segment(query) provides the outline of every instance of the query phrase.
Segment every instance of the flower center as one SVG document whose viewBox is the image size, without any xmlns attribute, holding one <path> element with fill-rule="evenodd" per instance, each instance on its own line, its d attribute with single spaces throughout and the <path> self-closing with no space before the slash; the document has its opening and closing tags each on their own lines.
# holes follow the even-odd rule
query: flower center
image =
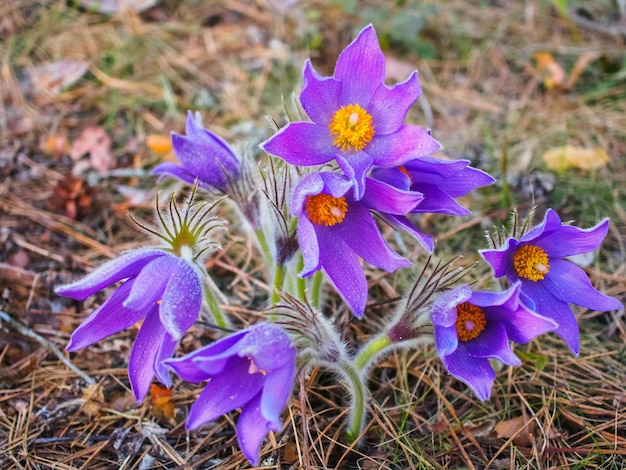
<svg viewBox="0 0 626 470">
<path fill-rule="evenodd" d="M 268 371 L 259 367 L 258 366 L 250 356 L 248 359 L 250 362 L 248 373 L 251 374 L 261 373 L 263 375 L 267 375 Z"/>
<path fill-rule="evenodd" d="M 310 221 L 317 225 L 332 226 L 343 221 L 348 209 L 348 205 L 345 197 L 336 198 L 327 194 L 318 194 L 307 196 L 305 202 L 305 207 L 307 215 Z"/>
<path fill-rule="evenodd" d="M 329 125 L 330 135 L 335 137 L 333 145 L 339 148 L 343 151 L 350 149 L 360 151 L 371 141 L 374 136 L 374 128 L 372 124 L 372 116 L 358 104 L 351 104 L 346 106 L 342 106 L 334 115 Z"/>
<path fill-rule="evenodd" d="M 525 245 L 516 250 L 513 259 L 514 268 L 520 278 L 528 279 L 534 281 L 543 280 L 545 275 L 548 273 L 550 268 L 548 254 L 541 248 L 534 245 Z"/>
<path fill-rule="evenodd" d="M 466 302 L 460 304 L 456 306 L 457 312 L 457 318 L 455 324 L 459 341 L 466 342 L 477 338 L 484 329 L 487 323 L 483 310 L 479 307 Z"/>
<path fill-rule="evenodd" d="M 397 166 L 396 168 L 399 170 L 409 178 L 410 182 L 413 182 L 413 179 L 411 175 L 405 166 Z"/>
</svg>

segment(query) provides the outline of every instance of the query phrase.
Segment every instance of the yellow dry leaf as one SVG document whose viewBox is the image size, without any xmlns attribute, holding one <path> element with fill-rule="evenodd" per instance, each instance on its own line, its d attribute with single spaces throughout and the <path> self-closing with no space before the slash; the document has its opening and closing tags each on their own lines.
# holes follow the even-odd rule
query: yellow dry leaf
<svg viewBox="0 0 626 470">
<path fill-rule="evenodd" d="M 552 54 L 544 52 L 537 52 L 534 56 L 537 66 L 537 71 L 542 82 L 546 89 L 550 90 L 562 86 L 565 80 L 565 72 L 562 66 L 553 58 Z"/>
<path fill-rule="evenodd" d="M 168 136 L 157 134 L 151 134 L 146 137 L 146 146 L 152 151 L 159 154 L 164 154 L 170 152 L 172 149 L 172 145 L 171 138 Z"/>
<path fill-rule="evenodd" d="M 568 145 L 554 148 L 545 152 L 541 157 L 549 169 L 556 171 L 563 171 L 569 168 L 578 168 L 584 170 L 589 170 L 598 169 L 606 165 L 610 159 L 607 153 L 601 148 L 586 148 Z"/>
<path fill-rule="evenodd" d="M 506 439 L 513 438 L 513 441 L 516 445 L 524 447 L 531 447 L 536 429 L 536 425 L 534 421 L 529 421 L 526 416 L 519 416 L 505 421 L 501 421 L 496 424 L 494 428 L 497 438 L 502 439 Z"/>
</svg>

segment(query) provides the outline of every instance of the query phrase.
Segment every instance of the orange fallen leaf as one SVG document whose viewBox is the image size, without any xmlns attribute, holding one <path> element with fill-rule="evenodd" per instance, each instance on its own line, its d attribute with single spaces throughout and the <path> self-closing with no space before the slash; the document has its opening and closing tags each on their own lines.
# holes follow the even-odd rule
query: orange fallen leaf
<svg viewBox="0 0 626 470">
<path fill-rule="evenodd" d="M 165 154 L 172 151 L 172 145 L 171 138 L 168 136 L 157 134 L 149 134 L 146 139 L 146 146 L 152 151 L 159 154 Z"/>
<path fill-rule="evenodd" d="M 171 400 L 172 394 L 172 390 L 153 383 L 150 388 L 150 396 L 152 407 L 152 413 L 158 418 L 173 419 L 175 414 L 175 406 Z"/>
<path fill-rule="evenodd" d="M 56 159 L 68 154 L 70 150 L 70 146 L 67 137 L 63 135 L 49 135 L 40 145 L 40 150 L 45 154 Z"/>
<path fill-rule="evenodd" d="M 582 170 L 589 170 L 598 169 L 606 165 L 610 159 L 607 153 L 601 148 L 586 148 L 567 145 L 550 149 L 544 153 L 541 158 L 546 164 L 548 168 L 554 171 L 563 171 L 569 168 L 578 168 Z"/>
<path fill-rule="evenodd" d="M 565 80 L 565 72 L 563 68 L 554 58 L 551 53 L 541 52 L 537 52 L 534 56 L 537 66 L 537 70 L 539 77 L 546 89 L 550 90 L 556 88 L 562 87 Z"/>
</svg>

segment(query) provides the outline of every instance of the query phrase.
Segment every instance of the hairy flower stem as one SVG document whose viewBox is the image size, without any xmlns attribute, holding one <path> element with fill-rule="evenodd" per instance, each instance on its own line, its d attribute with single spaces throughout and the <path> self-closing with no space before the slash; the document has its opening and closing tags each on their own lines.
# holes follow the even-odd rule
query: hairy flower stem
<svg viewBox="0 0 626 470">
<path fill-rule="evenodd" d="M 272 291 L 271 298 L 271 304 L 274 305 L 280 302 L 280 295 L 279 293 L 283 286 L 285 280 L 286 270 L 284 264 L 277 264 L 275 271 Z"/>
<path fill-rule="evenodd" d="M 313 308 L 317 310 L 320 308 L 321 300 L 321 290 L 323 282 L 323 275 L 321 271 L 317 271 L 313 276 L 313 281 L 311 293 L 311 304 Z"/>
<path fill-rule="evenodd" d="M 256 237 L 264 259 L 269 264 L 273 262 L 272 252 L 267 241 L 265 234 L 262 229 L 255 229 L 254 232 Z"/>
<path fill-rule="evenodd" d="M 228 320 L 222 313 L 219 307 L 217 300 L 209 287 L 205 285 L 203 291 L 204 289 L 204 296 L 208 306 L 210 312 L 214 320 L 216 325 L 221 328 L 228 328 L 230 325 Z"/>
<path fill-rule="evenodd" d="M 351 410 L 346 437 L 348 443 L 352 443 L 357 440 L 362 430 L 366 410 L 365 403 L 365 386 L 362 380 L 361 375 L 352 362 L 343 360 L 337 364 L 341 369 L 349 383 L 352 394 Z"/>
<path fill-rule="evenodd" d="M 393 344 L 393 342 L 388 333 L 384 333 L 366 343 L 361 349 L 354 360 L 354 365 L 359 372 L 362 372 L 368 369 L 368 367 L 374 358 L 378 356 L 378 354 Z"/>
<path fill-rule="evenodd" d="M 297 279 L 297 293 L 298 297 L 302 302 L 306 301 L 306 284 L 305 279 L 298 276 Z M 297 272 L 301 272 L 304 267 L 304 259 L 301 251 L 298 256 L 297 267 Z"/>
</svg>

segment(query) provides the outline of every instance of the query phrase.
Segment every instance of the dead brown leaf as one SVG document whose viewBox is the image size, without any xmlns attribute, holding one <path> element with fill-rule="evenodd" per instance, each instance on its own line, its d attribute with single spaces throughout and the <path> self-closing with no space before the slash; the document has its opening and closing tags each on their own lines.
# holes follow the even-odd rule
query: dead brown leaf
<svg viewBox="0 0 626 470">
<path fill-rule="evenodd" d="M 59 94 L 63 89 L 69 87 L 77 81 L 87 72 L 89 65 L 86 61 L 79 61 L 64 59 L 58 61 L 28 68 L 27 71 L 36 90 L 40 93 L 55 96 Z"/>
<path fill-rule="evenodd" d="M 111 150 L 112 140 L 106 132 L 101 126 L 89 126 L 84 129 L 78 139 L 73 143 L 70 152 L 71 159 L 77 160 L 86 154 L 90 155 L 91 166 L 101 174 L 105 173 L 110 169 L 115 167 L 116 162 Z"/>
<path fill-rule="evenodd" d="M 534 421 L 529 421 L 527 416 L 519 416 L 505 421 L 501 421 L 496 424 L 494 428 L 497 437 L 501 439 L 508 439 L 512 438 L 515 445 L 522 447 L 531 447 L 533 442 L 536 429 L 536 425 Z"/>
</svg>

